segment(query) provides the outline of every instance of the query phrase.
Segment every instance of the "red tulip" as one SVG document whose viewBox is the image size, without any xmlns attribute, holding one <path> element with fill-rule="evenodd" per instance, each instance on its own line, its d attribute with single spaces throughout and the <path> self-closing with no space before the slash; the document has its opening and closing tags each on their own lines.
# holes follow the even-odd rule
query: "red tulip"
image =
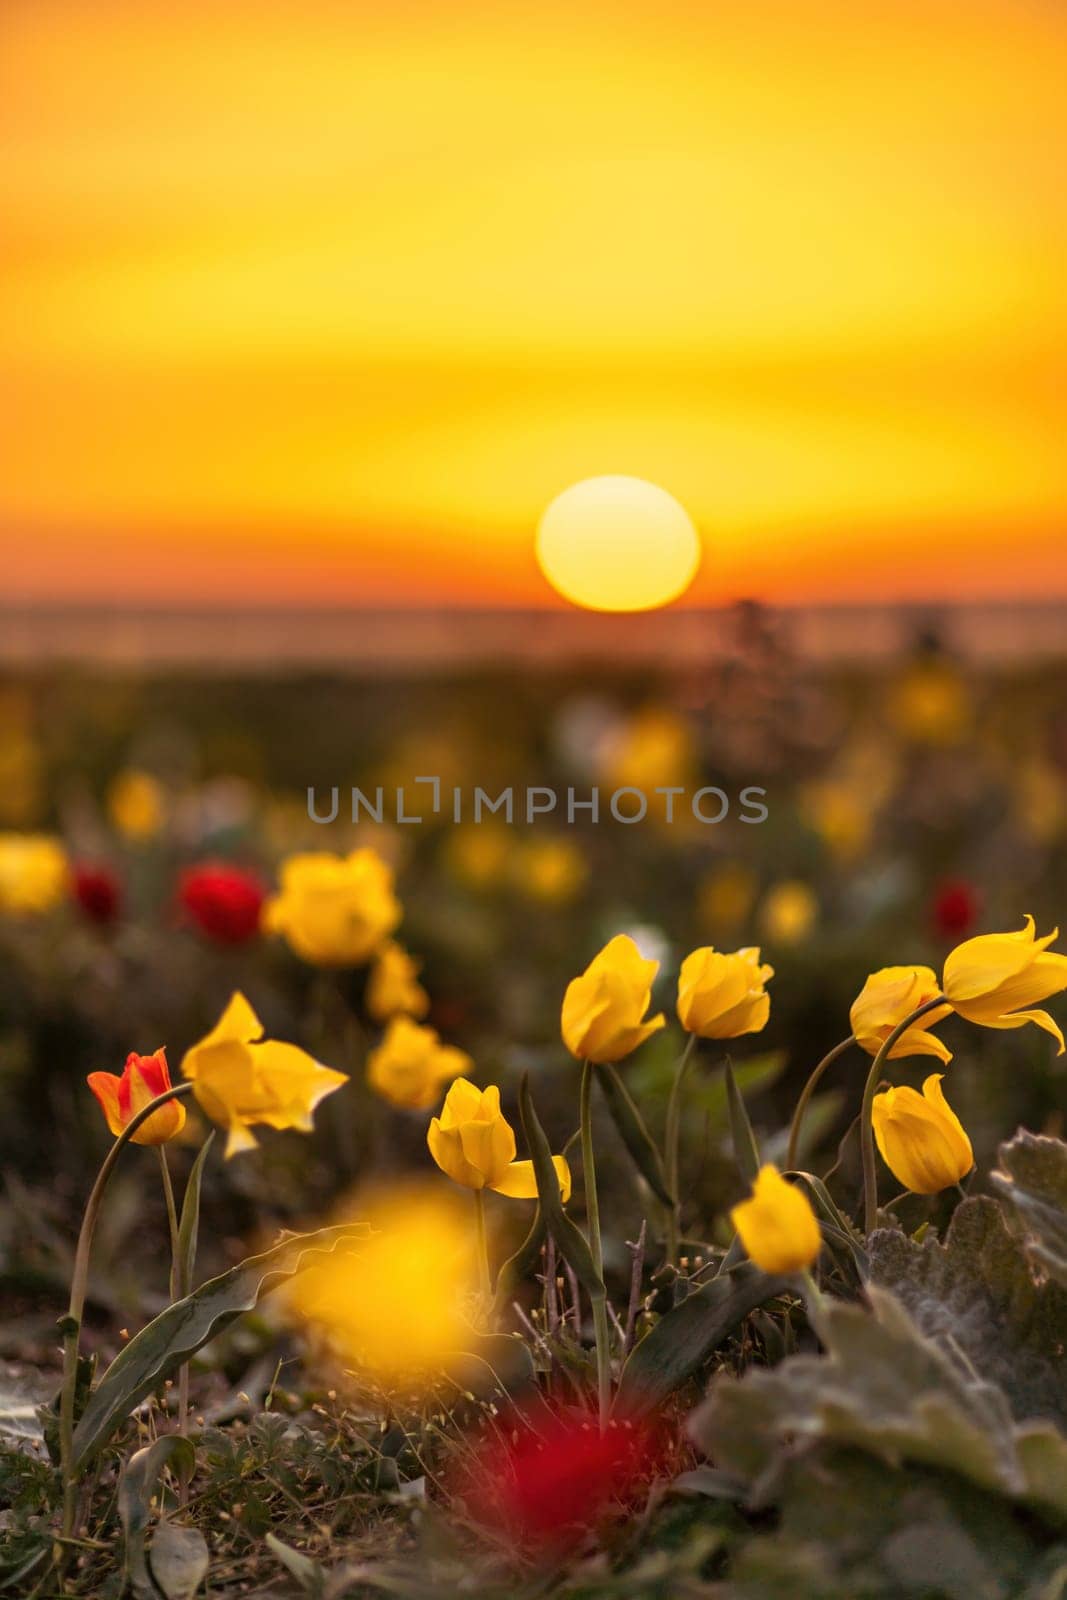
<svg viewBox="0 0 1067 1600">
<path fill-rule="evenodd" d="M 980 902 L 977 893 L 966 880 L 954 879 L 945 881 L 938 886 L 931 905 L 931 915 L 935 931 L 941 938 L 956 940 L 967 934 L 976 923 L 980 909 Z"/>
<path fill-rule="evenodd" d="M 218 942 L 235 945 L 247 942 L 258 934 L 265 889 L 254 873 L 226 863 L 207 862 L 189 869 L 181 877 L 178 889 L 178 900 L 182 909 L 204 934 Z"/>
<path fill-rule="evenodd" d="M 117 875 L 108 865 L 74 864 L 71 884 L 72 896 L 89 920 L 102 926 L 108 926 L 117 920 L 122 908 L 122 885 Z"/>
</svg>

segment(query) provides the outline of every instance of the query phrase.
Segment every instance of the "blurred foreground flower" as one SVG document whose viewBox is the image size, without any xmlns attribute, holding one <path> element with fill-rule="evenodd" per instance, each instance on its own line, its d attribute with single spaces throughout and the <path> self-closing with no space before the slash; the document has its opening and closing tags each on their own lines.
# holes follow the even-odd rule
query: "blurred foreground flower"
<svg viewBox="0 0 1067 1600">
<path fill-rule="evenodd" d="M 256 874 L 224 862 L 206 862 L 186 870 L 181 876 L 177 892 L 179 905 L 193 923 L 208 937 L 220 943 L 234 945 L 244 943 L 255 937 L 259 931 L 265 889 Z"/>
<path fill-rule="evenodd" d="M 755 1180 L 751 1197 L 732 1208 L 730 1218 L 750 1259 L 764 1272 L 774 1275 L 800 1272 L 810 1267 L 820 1252 L 822 1240 L 818 1222 L 806 1194 L 797 1186 L 787 1182 L 772 1164 L 761 1166 Z"/>
<path fill-rule="evenodd" d="M 785 880 L 775 885 L 767 892 L 760 909 L 760 923 L 765 936 L 772 944 L 791 944 L 800 942 L 811 932 L 818 915 L 818 902 L 814 892 L 806 883 L 798 880 Z"/>
<path fill-rule="evenodd" d="M 404 1014 L 418 1019 L 423 1017 L 429 1009 L 429 997 L 418 981 L 420 965 L 397 941 L 389 940 L 379 949 L 368 981 L 365 1000 L 366 1008 L 371 1017 L 380 1022 L 384 1022 L 395 1016 Z"/>
<path fill-rule="evenodd" d="M 160 832 L 167 817 L 167 796 L 162 784 L 150 774 L 136 769 L 131 769 L 117 775 L 110 785 L 107 794 L 107 810 L 114 827 L 127 838 L 137 841 L 150 839 Z"/>
<path fill-rule="evenodd" d="M 99 1103 L 112 1134 L 117 1138 L 135 1115 L 154 1099 L 172 1086 L 165 1051 L 161 1048 L 148 1057 L 130 1053 L 121 1077 L 105 1072 L 95 1072 L 87 1076 L 86 1082 Z M 161 1106 L 131 1135 L 131 1142 L 143 1145 L 162 1145 L 180 1133 L 186 1123 L 186 1111 L 180 1100 L 174 1099 Z"/>
<path fill-rule="evenodd" d="M 348 1080 L 345 1075 L 321 1065 L 293 1044 L 262 1040 L 263 1026 L 243 995 L 235 992 L 216 1027 L 186 1053 L 182 1063 L 182 1074 L 194 1083 L 195 1097 L 210 1118 L 228 1129 L 226 1157 L 257 1146 L 250 1124 L 264 1124 L 277 1129 L 293 1128 L 308 1133 L 312 1128 L 312 1112 L 323 1098 Z"/>
<path fill-rule="evenodd" d="M 644 1021 L 651 997 L 651 986 L 660 965 L 657 961 L 644 959 L 632 938 L 622 933 L 608 942 L 580 976 L 569 983 L 562 1004 L 561 1027 L 564 1043 L 575 1058 L 600 1063 L 616 1062 L 635 1050 L 644 1040 L 666 1025 L 662 1013 Z"/>
<path fill-rule="evenodd" d="M 474 1286 L 474 1263 L 468 1220 L 453 1203 L 414 1189 L 381 1194 L 369 1217 L 376 1231 L 356 1253 L 299 1274 L 287 1296 L 288 1305 L 304 1320 L 330 1337 L 345 1361 L 373 1375 L 385 1387 L 417 1388 L 452 1356 L 472 1347 L 475 1336 L 463 1310 Z"/>
<path fill-rule="evenodd" d="M 874 1058 L 890 1034 L 904 1019 L 939 993 L 937 979 L 932 969 L 924 966 L 886 967 L 870 975 L 850 1011 L 850 1021 L 853 1034 L 862 1048 Z M 928 1030 L 951 1013 L 951 1007 L 946 1005 L 931 1012 L 918 1023 L 906 1030 L 895 1043 L 888 1056 L 893 1059 L 916 1055 L 932 1055 L 946 1063 L 952 1058 L 947 1046 Z"/>
<path fill-rule="evenodd" d="M 367 1057 L 367 1081 L 371 1088 L 396 1107 L 408 1110 L 429 1110 L 440 1100 L 444 1085 L 472 1070 L 473 1062 L 469 1056 L 455 1047 L 442 1045 L 436 1031 L 418 1024 L 407 1017 L 396 1017 L 390 1024 L 382 1041 Z"/>
<path fill-rule="evenodd" d="M 1 833 L 0 838 L 0 911 L 17 915 L 38 914 L 48 911 L 67 896 L 70 880 L 70 869 L 66 853 L 58 840 L 44 834 Z"/>
<path fill-rule="evenodd" d="M 296 854 L 284 861 L 280 870 L 280 892 L 269 900 L 264 909 L 264 928 L 282 935 L 298 958 L 319 966 L 358 965 L 368 960 L 401 920 L 401 907 L 394 892 L 392 870 L 372 848 L 360 848 L 343 857 L 324 852 Z"/>
<path fill-rule="evenodd" d="M 677 1010 L 679 1019 L 686 1030 L 703 1038 L 727 1039 L 762 1030 L 769 1018 L 770 1000 L 764 986 L 774 973 L 772 966 L 761 964 L 759 948 L 747 947 L 731 953 L 718 952 L 709 946 L 695 950 L 683 961 L 680 972 Z"/>
<path fill-rule="evenodd" d="M 456 1183 L 476 1191 L 488 1188 L 515 1198 L 537 1198 L 537 1187 L 532 1160 L 516 1160 L 515 1133 L 501 1111 L 499 1087 L 491 1086 L 482 1091 L 464 1079 L 456 1079 L 448 1093 L 440 1116 L 432 1119 L 426 1140 L 435 1163 Z M 571 1175 L 564 1156 L 552 1157 L 564 1203 L 571 1197 Z"/>
<path fill-rule="evenodd" d="M 1024 1009 L 1067 989 L 1067 956 L 1047 949 L 1058 936 L 1058 928 L 1044 938 L 1036 939 L 1034 919 L 1028 914 L 1025 927 L 1015 932 L 978 936 L 958 946 L 945 960 L 943 989 L 952 1009 L 968 1020 L 983 1026 L 1001 1029 L 1018 1028 L 1031 1021 L 1058 1040 L 1060 1054 L 1064 1053 L 1064 1039 L 1061 1029 L 1045 1010 Z"/>
<path fill-rule="evenodd" d="M 558 1412 L 546 1421 L 539 1409 L 534 1427 L 522 1418 L 501 1418 L 492 1437 L 475 1448 L 475 1459 L 455 1486 L 473 1516 L 488 1526 L 503 1527 L 516 1542 L 563 1547 L 580 1538 L 585 1529 L 613 1505 L 625 1506 L 640 1481 L 655 1477 L 658 1453 L 649 1428 L 616 1419 L 601 1431 L 596 1414 L 576 1409 Z"/>
<path fill-rule="evenodd" d="M 891 1087 L 877 1094 L 872 1104 L 872 1121 L 878 1149 L 890 1170 L 906 1189 L 918 1194 L 932 1194 L 958 1183 L 974 1166 L 971 1143 L 958 1118 L 948 1105 L 941 1089 L 942 1075 L 932 1073 L 923 1083 L 922 1094 L 907 1086 Z"/>
<path fill-rule="evenodd" d="M 100 926 L 109 926 L 117 920 L 122 908 L 122 887 L 117 874 L 110 866 L 79 863 L 74 866 L 71 887 L 72 896 L 87 918 Z"/>
</svg>

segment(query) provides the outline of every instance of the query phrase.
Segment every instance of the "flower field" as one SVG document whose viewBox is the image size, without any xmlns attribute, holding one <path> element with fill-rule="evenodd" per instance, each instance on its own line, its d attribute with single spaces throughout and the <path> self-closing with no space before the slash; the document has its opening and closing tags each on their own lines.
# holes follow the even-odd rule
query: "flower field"
<svg viewBox="0 0 1067 1600">
<path fill-rule="evenodd" d="M 24 671 L 0 681 L 0 1594 L 50 1596 L 564 1596 L 794 1600 L 1052 1600 L 1067 1593 L 1067 1145 L 1064 1141 L 1067 954 L 1056 930 L 1067 905 L 1067 667 L 976 663 L 925 636 L 892 665 L 813 664 L 754 616 L 708 670 L 600 668 L 530 674 L 232 676 Z"/>
</svg>

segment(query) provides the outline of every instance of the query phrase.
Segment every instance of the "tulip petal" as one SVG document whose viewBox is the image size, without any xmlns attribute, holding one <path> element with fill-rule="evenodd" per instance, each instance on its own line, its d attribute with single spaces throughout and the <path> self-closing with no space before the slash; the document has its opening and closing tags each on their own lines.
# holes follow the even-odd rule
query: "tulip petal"
<svg viewBox="0 0 1067 1600">
<path fill-rule="evenodd" d="M 1027 914 L 1024 928 L 1011 932 L 977 936 L 956 947 L 946 959 L 944 970 L 944 991 L 953 1004 L 990 993 L 1029 965 L 1058 935 L 1058 930 L 1041 940 L 1035 939 L 1034 918 Z"/>
<path fill-rule="evenodd" d="M 1040 1009 L 1032 1009 L 1013 1012 L 1011 1014 L 994 1017 L 984 1015 L 979 1019 L 982 1026 L 1003 1030 L 1021 1027 L 1028 1023 L 1033 1023 L 1057 1040 L 1059 1047 L 1057 1054 L 1064 1054 L 1065 1050 L 1064 1036 L 1059 1026 L 1048 1013 Z M 965 1011 L 961 1015 L 968 1016 Z"/>
<path fill-rule="evenodd" d="M 96 1098 L 104 1114 L 107 1125 L 113 1136 L 117 1137 L 121 1134 L 124 1125 L 119 1106 L 119 1076 L 98 1070 L 88 1075 L 86 1081 L 89 1088 Z"/>
<path fill-rule="evenodd" d="M 500 1179 L 491 1186 L 496 1192 L 515 1198 L 532 1199 L 538 1197 L 538 1192 L 533 1162 L 529 1160 L 512 1161 Z M 565 1204 L 570 1198 L 573 1187 L 569 1165 L 563 1156 L 553 1156 L 553 1161 L 560 1187 L 560 1198 Z"/>
</svg>

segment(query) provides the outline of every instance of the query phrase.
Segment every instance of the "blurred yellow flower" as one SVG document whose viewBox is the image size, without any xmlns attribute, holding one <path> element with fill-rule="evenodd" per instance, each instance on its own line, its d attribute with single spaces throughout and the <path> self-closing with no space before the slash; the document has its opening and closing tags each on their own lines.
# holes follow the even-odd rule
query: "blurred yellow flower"
<svg viewBox="0 0 1067 1600">
<path fill-rule="evenodd" d="M 264 929 L 282 935 L 298 958 L 316 966 L 353 965 L 365 962 L 399 923 L 402 912 L 394 891 L 392 870 L 372 848 L 360 848 L 344 857 L 325 852 L 300 853 L 283 861 L 280 871 L 280 891 L 264 907 Z"/>
<path fill-rule="evenodd" d="M 150 774 L 139 770 L 131 769 L 117 774 L 108 788 L 106 801 L 108 814 L 114 827 L 127 838 L 137 841 L 152 838 L 162 830 L 167 814 L 167 796 L 162 784 Z"/>
<path fill-rule="evenodd" d="M 651 987 L 660 963 L 643 958 L 632 938 L 624 934 L 615 936 L 596 956 L 582 975 L 569 983 L 562 1005 L 561 1027 L 564 1044 L 577 1059 L 603 1063 L 618 1061 L 633 1051 L 652 1034 L 666 1025 L 662 1013 L 644 1021 L 651 997 Z"/>
<path fill-rule="evenodd" d="M 38 746 L 28 732 L 17 726 L 6 728 L 0 721 L 0 821 L 14 826 L 26 824 L 34 820 L 42 797 L 42 763 Z"/>
<path fill-rule="evenodd" d="M 953 662 L 935 656 L 920 659 L 907 668 L 892 690 L 889 705 L 890 717 L 900 731 L 913 741 L 938 746 L 954 745 L 968 732 L 972 718 L 971 698 L 965 681 Z"/>
<path fill-rule="evenodd" d="M 418 981 L 419 963 L 396 941 L 388 940 L 377 952 L 367 986 L 365 1003 L 369 1014 L 377 1021 L 384 1022 L 397 1015 L 407 1015 L 417 1018 L 423 1017 L 429 1009 L 429 997 Z"/>
<path fill-rule="evenodd" d="M 0 911 L 17 915 L 45 913 L 66 897 L 70 884 L 70 865 L 66 854 L 58 839 L 42 834 L 0 833 Z"/>
<path fill-rule="evenodd" d="M 447 869 L 459 882 L 470 888 L 485 889 L 497 887 L 506 875 L 513 846 L 508 830 L 504 825 L 486 822 L 471 823 L 455 827 L 448 834 L 444 857 Z"/>
<path fill-rule="evenodd" d="M 432 1119 L 426 1140 L 435 1163 L 455 1182 L 472 1190 L 490 1189 L 515 1198 L 537 1198 L 537 1189 L 532 1160 L 515 1161 L 516 1143 L 513 1129 L 501 1112 L 499 1089 L 493 1085 L 482 1091 L 464 1079 L 457 1079 L 449 1090 L 440 1116 Z M 571 1197 L 571 1178 L 568 1163 L 561 1155 L 552 1157 L 564 1203 Z"/>
<path fill-rule="evenodd" d="M 898 966 L 881 969 L 869 976 L 849 1011 L 852 1032 L 860 1046 L 873 1057 L 893 1030 L 906 1017 L 938 994 L 939 988 L 934 972 L 926 966 Z M 928 1030 L 951 1013 L 951 1006 L 945 1005 L 934 1010 L 902 1034 L 889 1053 L 891 1060 L 916 1055 L 932 1055 L 946 1063 L 952 1059 L 951 1053 L 943 1042 Z"/>
<path fill-rule="evenodd" d="M 844 781 L 830 779 L 810 785 L 803 794 L 802 807 L 806 819 L 835 857 L 842 861 L 853 861 L 863 853 L 869 843 L 872 826 L 872 809 L 870 797 L 861 786 Z"/>
<path fill-rule="evenodd" d="M 601 776 L 612 788 L 633 787 L 650 793 L 659 786 L 685 786 L 692 776 L 694 761 L 693 741 L 689 725 L 684 718 L 663 707 L 650 705 L 639 709 L 607 743 L 601 761 Z"/>
<path fill-rule="evenodd" d="M 184 1055 L 182 1074 L 194 1083 L 194 1096 L 210 1118 L 228 1130 L 226 1158 L 257 1146 L 250 1124 L 264 1124 L 277 1129 L 293 1128 L 307 1133 L 313 1128 L 312 1114 L 319 1101 L 347 1081 L 345 1075 L 323 1066 L 293 1044 L 262 1040 L 263 1026 L 242 993 L 235 993 L 215 1028 Z"/>
<path fill-rule="evenodd" d="M 464 1313 L 464 1301 L 473 1292 L 475 1277 L 469 1222 L 449 1201 L 410 1190 L 399 1190 L 380 1195 L 370 1217 L 375 1232 L 354 1251 L 298 1274 L 287 1294 L 287 1305 L 301 1318 L 331 1338 L 345 1362 L 373 1375 L 386 1388 L 419 1388 L 447 1358 L 473 1346 L 475 1335 Z"/>
<path fill-rule="evenodd" d="M 573 899 L 585 883 L 587 876 L 586 862 L 579 848 L 568 839 L 530 840 L 517 850 L 513 864 L 513 876 L 518 888 L 532 899 L 550 905 L 561 905 Z"/>
<path fill-rule="evenodd" d="M 764 898 L 760 911 L 760 924 L 765 937 L 770 943 L 786 945 L 800 942 L 812 931 L 818 915 L 818 902 L 814 892 L 808 885 L 798 880 L 783 880 L 771 888 Z"/>
<path fill-rule="evenodd" d="M 757 891 L 757 878 L 748 868 L 733 862 L 725 863 L 708 874 L 698 892 L 699 915 L 710 930 L 731 930 L 745 921 L 751 911 Z"/>
<path fill-rule="evenodd" d="M 880 1154 L 892 1173 L 909 1191 L 920 1194 L 933 1194 L 959 1182 L 975 1165 L 971 1143 L 958 1118 L 948 1105 L 941 1089 L 942 1075 L 934 1074 L 925 1079 L 921 1095 L 910 1087 L 892 1087 L 875 1095 L 872 1107 L 873 1130 Z"/>
<path fill-rule="evenodd" d="M 822 1242 L 818 1221 L 806 1194 L 797 1186 L 786 1181 L 771 1163 L 760 1168 L 754 1183 L 751 1197 L 732 1208 L 730 1218 L 750 1259 L 764 1272 L 775 1275 L 790 1274 L 807 1269 L 818 1258 Z"/>
<path fill-rule="evenodd" d="M 1002 1029 L 1021 1027 L 1030 1021 L 1053 1036 L 1059 1042 L 1059 1054 L 1064 1053 L 1064 1038 L 1061 1029 L 1046 1011 L 1027 1008 L 1067 988 L 1067 956 L 1047 949 L 1058 936 L 1058 929 L 1038 940 L 1033 917 L 1027 915 L 1024 928 L 1014 932 L 984 935 L 963 942 L 945 960 L 943 990 L 953 1010 L 968 1020 L 983 1026 Z"/>
<path fill-rule="evenodd" d="M 1061 836 L 1067 821 L 1067 786 L 1057 770 L 1051 763 L 1041 760 L 1032 760 L 1019 767 L 1013 774 L 1016 805 L 1020 820 L 1027 833 L 1040 844 L 1048 845 Z"/>
<path fill-rule="evenodd" d="M 760 950 L 756 947 L 747 947 L 731 953 L 719 952 L 708 946 L 695 950 L 683 961 L 680 972 L 677 1010 L 679 1019 L 686 1030 L 704 1038 L 727 1039 L 762 1030 L 769 1018 L 770 998 L 764 986 L 774 974 L 770 965 L 760 963 Z"/>
<path fill-rule="evenodd" d="M 391 1022 L 382 1041 L 367 1057 L 367 1083 L 388 1102 L 402 1109 L 428 1110 L 439 1102 L 445 1084 L 470 1072 L 473 1066 L 471 1058 L 459 1049 L 441 1044 L 438 1035 L 433 1029 L 422 1026 L 400 1015 Z"/>
</svg>

